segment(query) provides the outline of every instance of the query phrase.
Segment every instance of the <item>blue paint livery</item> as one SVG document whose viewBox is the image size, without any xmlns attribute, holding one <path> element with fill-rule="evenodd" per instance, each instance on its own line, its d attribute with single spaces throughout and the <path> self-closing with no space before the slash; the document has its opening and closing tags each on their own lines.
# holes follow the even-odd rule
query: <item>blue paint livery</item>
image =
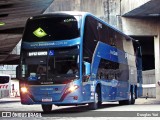
<svg viewBox="0 0 160 120">
<path fill-rule="evenodd" d="M 86 16 L 91 16 L 105 24 L 129 39 L 131 39 L 130 37 L 126 35 L 109 25 L 103 21 L 88 13 L 83 13 L 79 12 L 81 13 L 74 13 L 77 14 L 81 14 L 82 16 L 80 32 L 80 37 L 78 38 L 73 39 L 69 40 L 50 41 L 42 42 L 34 42 L 30 43 L 22 41 L 22 50 L 29 50 L 49 48 L 61 48 L 71 46 L 77 46 L 77 44 L 80 48 L 80 63 L 79 61 L 80 67 L 80 74 L 79 79 L 73 81 L 73 82 L 65 84 L 55 85 L 30 85 L 29 88 L 29 93 L 27 94 L 21 94 L 21 103 L 24 104 L 43 104 L 68 105 L 70 104 L 77 105 L 85 103 L 90 103 L 94 101 L 94 96 L 96 88 L 96 87 L 99 83 L 101 86 L 101 94 L 102 102 L 107 101 L 114 101 L 127 100 L 129 96 L 128 95 L 130 91 L 130 84 L 129 80 L 127 81 L 121 81 L 114 79 L 115 80 L 99 79 L 97 78 L 97 74 L 100 61 L 102 59 L 110 60 L 111 61 L 128 65 L 128 61 L 126 56 L 126 52 L 119 50 L 118 49 L 114 47 L 101 42 L 98 42 L 93 58 L 91 65 L 91 74 L 88 81 L 82 82 L 83 80 L 82 65 L 83 67 L 83 42 L 84 32 L 85 20 Z M 77 85 L 78 87 L 76 90 L 70 93 L 66 93 L 67 89 L 72 85 Z M 42 102 L 43 97 L 44 98 L 53 100 L 49 102 Z M 33 77 L 31 77 L 27 80 L 32 81 L 36 80 L 39 78 Z M 66 13 L 72 15 L 73 13 L 68 12 Z M 74 99 L 75 96 L 79 97 L 77 98 L 79 99 Z M 54 55 L 54 51 L 52 51 L 52 55 Z"/>
</svg>

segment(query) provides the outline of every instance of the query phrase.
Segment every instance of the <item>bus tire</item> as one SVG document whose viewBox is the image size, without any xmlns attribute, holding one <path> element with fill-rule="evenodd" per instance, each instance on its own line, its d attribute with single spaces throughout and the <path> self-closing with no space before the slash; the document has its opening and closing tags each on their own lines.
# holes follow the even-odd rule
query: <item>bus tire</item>
<svg viewBox="0 0 160 120">
<path fill-rule="evenodd" d="M 42 108 L 43 112 L 51 112 L 52 108 L 52 104 L 50 105 L 42 105 Z"/>
<path fill-rule="evenodd" d="M 98 93 L 96 91 L 94 98 L 95 96 L 94 101 L 95 102 L 89 103 L 89 109 L 94 110 L 96 110 L 98 107 Z"/>
<path fill-rule="evenodd" d="M 131 99 L 130 97 L 130 104 L 134 104 L 135 103 L 136 95 L 135 97 L 135 92 L 133 88 L 133 85 L 131 88 L 130 95 Z"/>
<path fill-rule="evenodd" d="M 129 95 L 129 99 L 125 101 L 125 105 L 130 105 L 132 101 L 132 93 L 130 91 Z"/>
<path fill-rule="evenodd" d="M 94 110 L 95 110 L 101 106 L 102 104 L 100 91 L 100 87 L 99 86 L 96 90 L 94 98 L 95 98 L 94 101 L 95 102 L 89 103 L 89 109 Z"/>
<path fill-rule="evenodd" d="M 135 104 L 135 100 L 136 98 L 135 93 L 132 93 L 132 95 L 131 104 Z"/>
</svg>

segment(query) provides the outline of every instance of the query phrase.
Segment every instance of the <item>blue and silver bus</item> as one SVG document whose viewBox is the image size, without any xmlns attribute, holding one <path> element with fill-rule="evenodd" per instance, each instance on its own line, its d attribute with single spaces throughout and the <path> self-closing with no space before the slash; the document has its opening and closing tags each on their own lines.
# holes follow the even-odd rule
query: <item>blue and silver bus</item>
<svg viewBox="0 0 160 120">
<path fill-rule="evenodd" d="M 31 17 L 27 20 L 22 39 L 20 62 L 17 71 L 17 76 L 20 81 L 20 95 L 22 104 L 41 104 L 43 111 L 47 112 L 52 110 L 52 104 L 59 106 L 68 105 L 77 105 L 88 104 L 90 109 L 97 109 L 103 102 L 110 101 L 119 101 L 119 104 L 134 104 L 138 94 L 138 82 L 142 79 L 141 66 L 141 51 L 138 42 L 100 19 L 89 13 L 83 12 L 71 12 L 58 12 L 48 13 L 37 16 Z"/>
</svg>

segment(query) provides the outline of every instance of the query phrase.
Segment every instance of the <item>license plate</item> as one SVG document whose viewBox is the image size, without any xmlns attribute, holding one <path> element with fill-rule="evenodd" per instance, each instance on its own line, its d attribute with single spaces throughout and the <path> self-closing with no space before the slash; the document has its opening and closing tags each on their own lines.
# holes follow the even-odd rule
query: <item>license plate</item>
<svg viewBox="0 0 160 120">
<path fill-rule="evenodd" d="M 52 98 L 42 98 L 42 102 L 52 102 Z"/>
</svg>

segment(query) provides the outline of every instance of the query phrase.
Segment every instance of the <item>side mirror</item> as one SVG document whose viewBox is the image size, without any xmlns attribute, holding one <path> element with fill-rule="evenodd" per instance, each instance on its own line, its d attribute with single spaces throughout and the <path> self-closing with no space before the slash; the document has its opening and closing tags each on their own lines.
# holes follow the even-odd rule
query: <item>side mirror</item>
<svg viewBox="0 0 160 120">
<path fill-rule="evenodd" d="M 16 68 L 16 78 L 19 79 L 20 79 L 21 75 L 21 70 L 19 64 Z"/>
<path fill-rule="evenodd" d="M 90 75 L 91 71 L 91 64 L 88 62 L 84 62 L 85 70 L 85 75 Z"/>
</svg>

